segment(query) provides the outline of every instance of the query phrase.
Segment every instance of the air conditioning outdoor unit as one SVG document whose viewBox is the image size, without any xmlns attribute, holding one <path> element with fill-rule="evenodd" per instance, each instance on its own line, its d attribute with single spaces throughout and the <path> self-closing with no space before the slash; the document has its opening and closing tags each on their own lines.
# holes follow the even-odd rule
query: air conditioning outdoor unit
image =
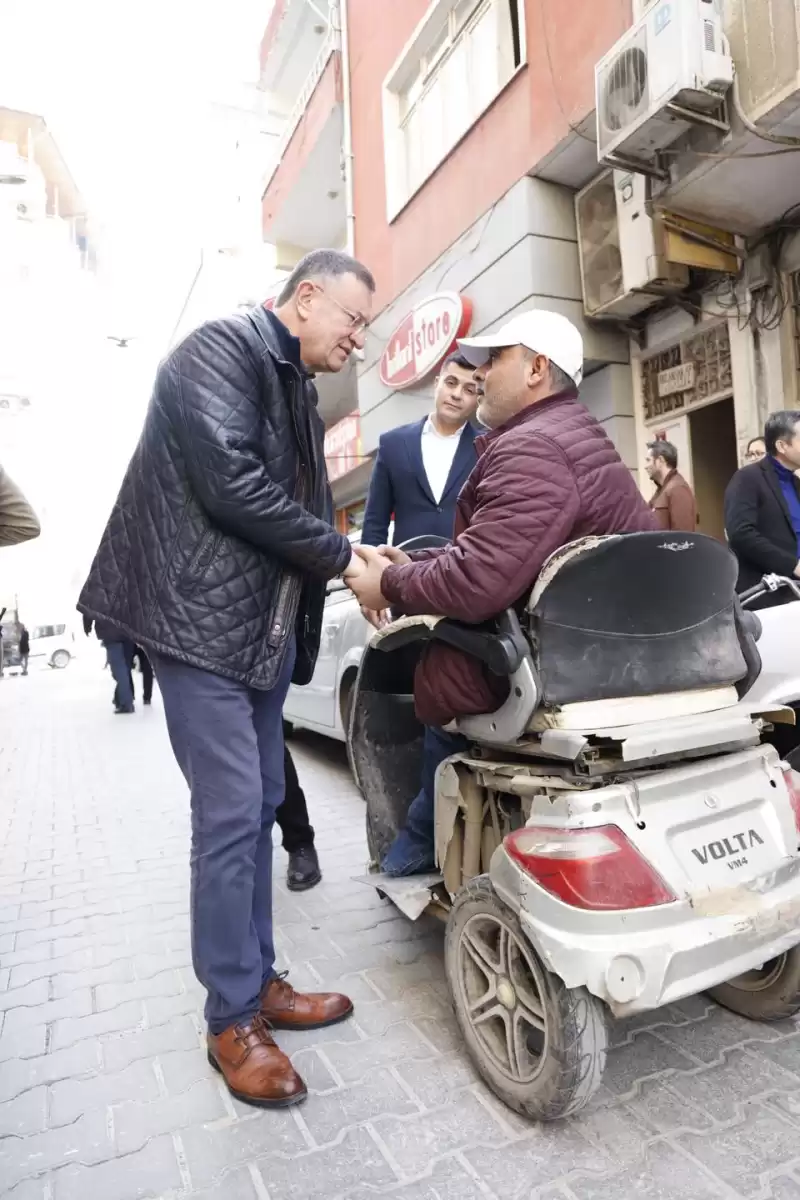
<svg viewBox="0 0 800 1200">
<path fill-rule="evenodd" d="M 725 51 L 721 13 L 716 0 L 656 0 L 627 33 L 597 65 L 595 71 L 598 154 L 600 161 L 613 161 L 615 155 L 643 163 L 675 141 L 690 125 L 694 114 L 711 114 L 733 82 L 733 61 Z"/>
<path fill-rule="evenodd" d="M 609 170 L 604 172 L 576 196 L 577 232 L 585 313 L 590 317 L 625 319 L 632 317 L 650 307 L 666 294 L 673 294 L 686 288 L 689 282 L 688 268 L 665 262 L 660 249 L 659 224 L 646 213 L 647 182 L 644 176 L 628 172 Z"/>
</svg>

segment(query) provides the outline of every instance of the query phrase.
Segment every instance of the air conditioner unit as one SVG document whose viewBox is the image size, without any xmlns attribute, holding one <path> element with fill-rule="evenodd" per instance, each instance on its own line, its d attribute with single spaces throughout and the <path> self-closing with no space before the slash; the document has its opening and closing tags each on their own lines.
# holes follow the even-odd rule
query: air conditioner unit
<svg viewBox="0 0 800 1200">
<path fill-rule="evenodd" d="M 585 313 L 590 317 L 628 319 L 649 308 L 665 295 L 681 291 L 689 285 L 689 275 L 687 267 L 667 263 L 660 252 L 659 224 L 646 213 L 647 181 L 643 175 L 609 170 L 604 172 L 576 196 L 577 232 Z"/>
<path fill-rule="evenodd" d="M 656 0 L 630 30 L 597 65 L 595 70 L 598 156 L 601 162 L 617 156 L 645 162 L 676 140 L 692 122 L 681 110 L 707 115 L 714 110 L 733 82 L 733 61 L 724 49 L 722 20 L 717 0 Z"/>
</svg>

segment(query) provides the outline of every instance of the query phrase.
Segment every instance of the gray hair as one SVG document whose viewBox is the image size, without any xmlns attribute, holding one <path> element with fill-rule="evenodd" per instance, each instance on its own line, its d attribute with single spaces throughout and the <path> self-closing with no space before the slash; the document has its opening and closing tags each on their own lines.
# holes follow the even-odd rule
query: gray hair
<svg viewBox="0 0 800 1200">
<path fill-rule="evenodd" d="M 555 393 L 567 391 L 574 391 L 577 385 L 572 377 L 554 362 L 550 361 L 549 367 L 551 384 Z"/>
<path fill-rule="evenodd" d="M 553 395 L 568 391 L 575 391 L 577 387 L 574 379 L 564 370 L 551 360 L 548 360 L 549 366 L 549 377 Z M 536 352 L 527 347 L 523 347 L 525 358 L 529 361 L 533 361 L 537 355 Z"/>
<path fill-rule="evenodd" d="M 277 306 L 283 305 L 293 297 L 299 286 L 303 281 L 339 277 L 349 274 L 353 275 L 373 293 L 377 290 L 374 277 L 367 267 L 357 260 L 344 252 L 333 249 L 317 249 L 305 255 L 295 267 L 285 281 L 276 301 Z"/>
<path fill-rule="evenodd" d="M 800 421 L 800 410 L 783 410 L 770 415 L 765 425 L 764 440 L 768 454 L 774 457 L 777 452 L 777 444 L 778 440 L 791 441 L 797 430 L 797 426 Z"/>
</svg>

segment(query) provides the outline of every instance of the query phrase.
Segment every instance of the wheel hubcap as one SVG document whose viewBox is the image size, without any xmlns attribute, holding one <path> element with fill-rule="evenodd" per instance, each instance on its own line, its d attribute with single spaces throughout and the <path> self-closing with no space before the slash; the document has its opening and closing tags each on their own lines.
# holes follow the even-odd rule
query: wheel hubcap
<svg viewBox="0 0 800 1200">
<path fill-rule="evenodd" d="M 544 1002 L 544 983 L 541 972 L 529 947 L 503 919 L 488 913 L 471 917 L 462 931 L 457 954 L 459 992 L 462 1009 L 481 1048 L 496 1068 L 517 1084 L 528 1084 L 536 1077 L 546 1056 L 548 1040 Z"/>
<path fill-rule="evenodd" d="M 504 1007 L 510 1011 L 513 1011 L 516 1005 L 516 994 L 513 987 L 510 982 L 504 978 L 499 978 L 497 985 L 497 998 Z"/>
</svg>

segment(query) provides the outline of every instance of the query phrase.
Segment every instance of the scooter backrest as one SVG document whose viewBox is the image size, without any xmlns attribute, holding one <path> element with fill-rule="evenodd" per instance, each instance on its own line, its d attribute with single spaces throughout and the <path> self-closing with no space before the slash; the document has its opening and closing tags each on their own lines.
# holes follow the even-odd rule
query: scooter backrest
<svg viewBox="0 0 800 1200">
<path fill-rule="evenodd" d="M 742 621 L 736 596 L 737 562 L 730 550 L 716 539 L 700 534 L 649 532 L 584 539 L 561 549 L 545 564 L 528 606 L 529 631 L 545 704 L 553 705 L 735 685 L 750 687 L 761 666 L 754 639 Z"/>
</svg>

